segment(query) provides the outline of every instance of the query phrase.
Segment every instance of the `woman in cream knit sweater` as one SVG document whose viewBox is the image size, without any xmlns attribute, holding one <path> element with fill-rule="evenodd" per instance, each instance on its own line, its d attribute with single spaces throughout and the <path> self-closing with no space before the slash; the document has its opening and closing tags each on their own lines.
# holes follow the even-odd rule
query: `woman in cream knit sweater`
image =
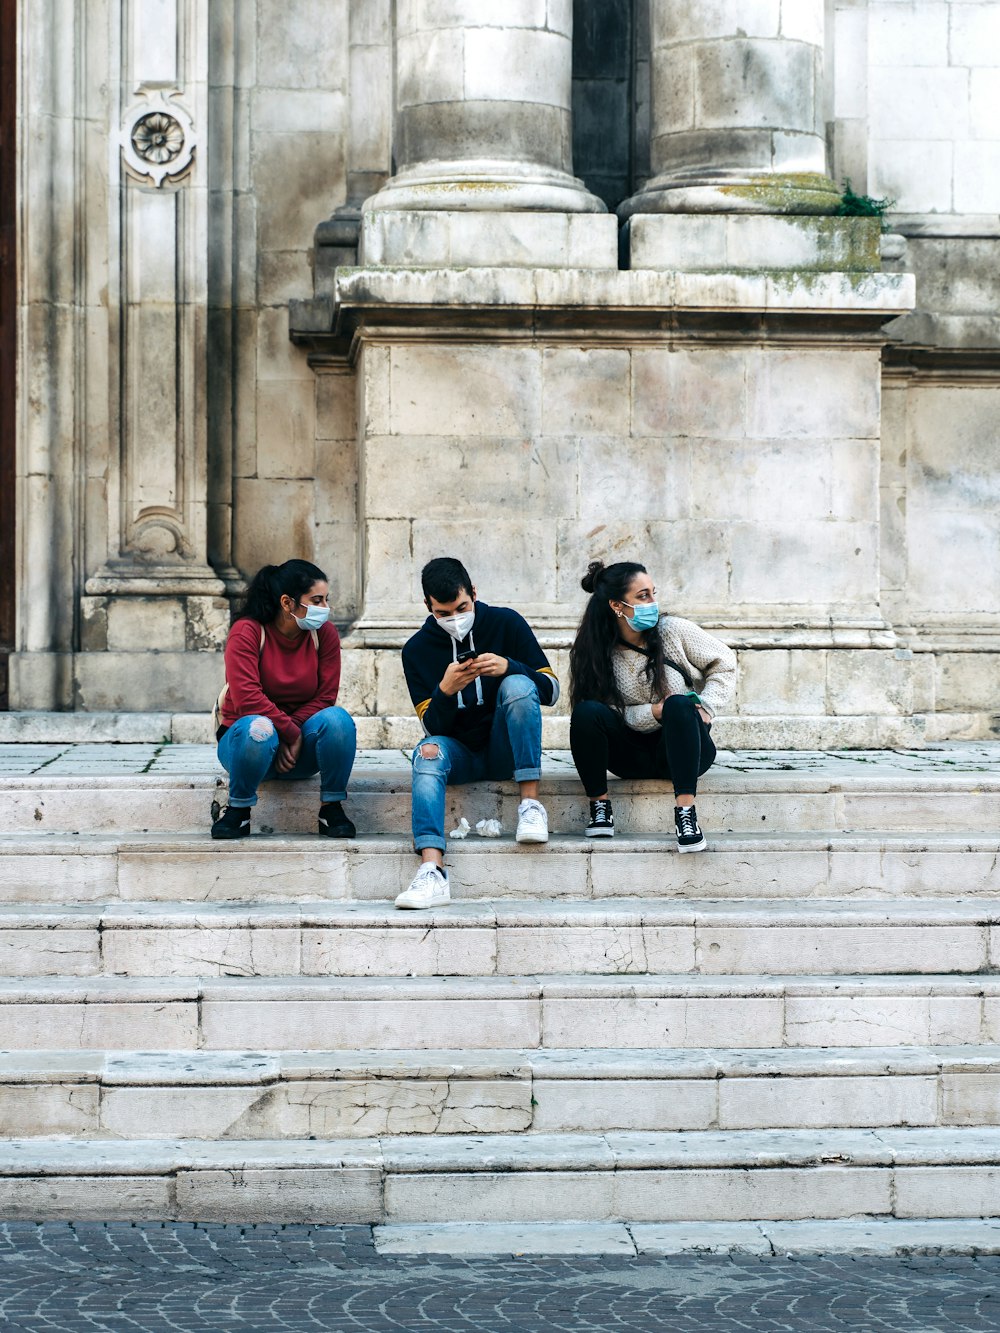
<svg viewBox="0 0 1000 1333">
<path fill-rule="evenodd" d="M 675 832 L 680 852 L 701 851 L 707 844 L 698 823 L 695 803 L 697 780 L 711 765 L 717 753 L 710 734 L 714 712 L 732 698 L 736 677 L 736 658 L 727 646 L 690 621 L 659 613 L 654 584 L 642 564 L 622 562 L 606 566 L 592 561 L 581 587 L 591 595 L 571 651 L 571 749 L 589 801 L 588 837 L 612 837 L 615 823 L 607 788 L 608 770 L 624 778 L 671 778 L 675 794 Z"/>
</svg>

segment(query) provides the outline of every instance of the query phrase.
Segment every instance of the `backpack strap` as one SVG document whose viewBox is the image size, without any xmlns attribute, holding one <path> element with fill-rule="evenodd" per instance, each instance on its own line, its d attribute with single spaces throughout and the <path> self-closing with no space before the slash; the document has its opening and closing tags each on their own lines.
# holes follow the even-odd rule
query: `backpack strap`
<svg viewBox="0 0 1000 1333">
<path fill-rule="evenodd" d="M 226 680 L 216 700 L 212 710 L 213 733 L 217 733 L 222 724 L 222 714 L 224 703 L 229 691 L 229 684 Z M 259 658 L 262 656 L 266 641 L 264 625 L 260 626 L 260 638 L 258 654 Z"/>
</svg>

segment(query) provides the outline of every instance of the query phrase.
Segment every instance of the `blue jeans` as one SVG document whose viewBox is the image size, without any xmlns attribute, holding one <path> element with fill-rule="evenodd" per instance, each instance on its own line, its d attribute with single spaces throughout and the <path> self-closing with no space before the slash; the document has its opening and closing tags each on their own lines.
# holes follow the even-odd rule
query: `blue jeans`
<svg viewBox="0 0 1000 1333">
<path fill-rule="evenodd" d="M 449 736 L 429 736 L 413 750 L 412 823 L 414 846 L 418 852 L 428 847 L 445 851 L 444 827 L 446 786 L 486 780 L 514 779 L 520 782 L 538 780 L 541 770 L 541 712 L 537 688 L 529 677 L 518 675 L 504 678 L 499 688 L 497 705 L 487 747 L 475 752 L 461 742 Z M 429 759 L 422 754 L 423 748 L 437 746 L 437 756 Z"/>
<path fill-rule="evenodd" d="M 296 765 L 286 773 L 277 772 L 274 763 L 281 740 L 270 719 L 258 715 L 242 716 L 227 730 L 218 742 L 217 757 L 230 775 L 229 802 L 235 808 L 251 808 L 257 803 L 257 788 L 264 780 L 299 780 L 321 773 L 321 802 L 344 801 L 356 751 L 356 729 L 352 718 L 342 707 L 334 706 L 322 710 L 306 720 L 301 729 L 302 745 Z"/>
</svg>

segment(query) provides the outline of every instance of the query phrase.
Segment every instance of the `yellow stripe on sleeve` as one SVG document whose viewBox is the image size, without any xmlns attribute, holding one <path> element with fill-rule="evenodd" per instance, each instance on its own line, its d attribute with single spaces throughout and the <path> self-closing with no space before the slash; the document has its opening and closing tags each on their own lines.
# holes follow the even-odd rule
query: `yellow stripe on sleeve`
<svg viewBox="0 0 1000 1333">
<path fill-rule="evenodd" d="M 422 721 L 432 699 L 429 698 L 415 705 L 415 707 L 418 718 Z"/>
</svg>

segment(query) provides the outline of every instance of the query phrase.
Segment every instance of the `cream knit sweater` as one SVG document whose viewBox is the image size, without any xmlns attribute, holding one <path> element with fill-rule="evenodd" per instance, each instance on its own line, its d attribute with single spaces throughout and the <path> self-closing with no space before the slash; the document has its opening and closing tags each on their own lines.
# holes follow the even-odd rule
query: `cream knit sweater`
<svg viewBox="0 0 1000 1333">
<path fill-rule="evenodd" d="M 662 615 L 658 627 L 666 657 L 685 667 L 706 710 L 713 716 L 717 709 L 726 705 L 733 696 L 737 673 L 736 657 L 730 648 L 692 622 L 675 616 Z M 624 720 L 629 727 L 639 732 L 652 732 L 660 725 L 653 717 L 652 705 L 660 700 L 645 674 L 646 657 L 623 643 L 613 650 L 613 668 L 616 681 L 624 704 Z M 688 687 L 680 673 L 667 666 L 665 673 L 668 694 L 686 693 Z"/>
</svg>

